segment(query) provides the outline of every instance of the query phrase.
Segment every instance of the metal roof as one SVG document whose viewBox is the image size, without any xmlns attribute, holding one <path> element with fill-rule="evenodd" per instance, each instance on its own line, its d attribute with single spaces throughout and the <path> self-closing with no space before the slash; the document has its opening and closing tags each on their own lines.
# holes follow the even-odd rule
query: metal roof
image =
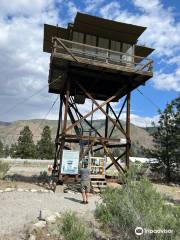
<svg viewBox="0 0 180 240">
<path fill-rule="evenodd" d="M 46 52 L 51 53 L 52 51 L 52 37 L 60 37 L 66 39 L 68 39 L 68 30 L 64 28 L 56 26 L 45 24 L 44 25 L 44 34 L 43 47 L 43 51 Z"/>
<path fill-rule="evenodd" d="M 93 34 L 100 37 L 109 38 L 109 39 L 133 44 L 137 42 L 137 40 L 141 34 L 145 31 L 146 27 L 145 27 L 129 24 L 124 23 L 110 20 L 97 17 L 82 13 L 77 12 L 77 14 L 75 18 L 74 25 L 73 29 L 82 32 L 86 33 Z"/>
<path fill-rule="evenodd" d="M 138 56 L 142 57 L 146 57 L 154 51 L 154 49 L 152 48 L 147 47 L 138 45 L 135 45 L 135 55 Z"/>
<path fill-rule="evenodd" d="M 81 13 L 78 12 L 72 25 L 72 30 L 82 32 L 88 34 L 96 35 L 96 36 L 110 39 L 116 41 L 124 42 L 127 43 L 134 44 L 136 43 L 139 36 L 143 33 L 146 28 L 146 27 L 123 23 L 105 19 L 99 17 L 91 16 L 87 14 Z M 65 39 L 69 39 L 69 28 L 64 28 L 56 26 L 45 24 L 44 25 L 44 32 L 43 51 L 46 52 L 51 53 L 52 49 L 52 37 L 60 37 Z M 140 52 L 144 51 L 144 53 L 147 51 L 137 48 L 137 51 Z"/>
</svg>

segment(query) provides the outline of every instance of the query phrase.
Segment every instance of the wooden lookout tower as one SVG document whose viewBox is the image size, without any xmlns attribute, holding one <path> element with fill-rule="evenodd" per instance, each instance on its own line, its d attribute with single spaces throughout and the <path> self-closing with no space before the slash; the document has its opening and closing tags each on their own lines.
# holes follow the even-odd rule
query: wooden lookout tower
<svg viewBox="0 0 180 240">
<path fill-rule="evenodd" d="M 147 47 L 138 45 L 137 41 L 140 35 L 145 31 L 145 27 L 122 23 L 96 17 L 81 13 L 77 13 L 73 23 L 69 23 L 66 28 L 44 24 L 44 34 L 43 51 L 51 54 L 50 58 L 49 73 L 49 92 L 60 95 L 59 118 L 55 143 L 56 145 L 56 151 L 53 169 L 53 174 L 62 180 L 62 164 L 64 149 L 70 149 L 71 144 L 79 144 L 80 148 L 79 161 L 90 154 L 93 159 L 95 153 L 100 150 L 112 161 L 105 166 L 105 170 L 114 165 L 119 172 L 124 171 L 129 167 L 129 158 L 131 142 L 130 137 L 130 96 L 132 91 L 143 84 L 153 76 L 152 65 L 153 61 L 146 57 L 154 50 Z M 92 116 L 98 109 L 104 116 L 104 132 L 100 131 L 93 125 Z M 80 111 L 80 106 L 86 103 L 87 99 L 93 103 L 88 113 L 84 115 Z M 120 121 L 122 112 L 126 111 L 126 121 L 125 125 Z M 122 167 L 118 160 L 124 156 L 125 161 L 125 167 Z M 114 149 L 121 149 L 119 157 L 113 155 Z M 118 104 L 119 110 L 113 108 L 115 102 L 117 102 L 122 99 Z M 120 134 L 115 136 L 112 134 L 115 128 Z"/>
</svg>

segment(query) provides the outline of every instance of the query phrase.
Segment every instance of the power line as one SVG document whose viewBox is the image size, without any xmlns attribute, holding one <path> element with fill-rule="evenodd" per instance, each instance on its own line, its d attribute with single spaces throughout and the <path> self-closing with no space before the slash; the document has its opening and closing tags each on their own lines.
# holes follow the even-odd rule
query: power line
<svg viewBox="0 0 180 240">
<path fill-rule="evenodd" d="M 53 108 L 59 97 L 60 96 L 57 96 L 53 103 L 46 114 L 45 115 L 44 117 L 38 126 L 36 130 L 37 131 L 44 122 L 49 114 Z"/>
<path fill-rule="evenodd" d="M 61 78 L 63 74 L 62 74 L 59 76 L 54 80 L 50 83 L 48 83 L 48 85 L 43 86 L 41 89 L 31 95 L 25 99 L 21 101 L 19 101 L 19 102 L 15 104 L 6 111 L 3 113 L 1 114 L 4 115 L 10 112 L 16 108 L 17 108 L 17 106 L 21 105 L 28 101 L 29 100 L 33 97 L 37 95 L 38 94 L 48 86 L 49 86 L 55 82 L 59 80 L 60 76 Z"/>
<path fill-rule="evenodd" d="M 159 106 L 155 103 L 154 102 L 153 100 L 146 96 L 137 88 L 137 91 L 151 103 L 158 111 L 161 110 Z"/>
<path fill-rule="evenodd" d="M 44 118 L 43 118 L 38 126 L 35 131 L 36 132 L 40 127 L 46 119 L 49 114 L 53 108 L 58 99 L 58 97 L 56 97 L 56 98 L 46 114 L 45 114 Z M 6 136 L 20 136 L 20 134 L 11 134 L 12 131 L 16 132 L 16 131 L 19 127 L 18 125 L 15 129 L 11 130 L 9 130 L 6 134 Z M 36 135 L 33 137 L 37 137 L 40 135 Z M 6 139 L 8 138 L 3 137 Z M 2 138 L 1 135 L 0 138 Z"/>
</svg>

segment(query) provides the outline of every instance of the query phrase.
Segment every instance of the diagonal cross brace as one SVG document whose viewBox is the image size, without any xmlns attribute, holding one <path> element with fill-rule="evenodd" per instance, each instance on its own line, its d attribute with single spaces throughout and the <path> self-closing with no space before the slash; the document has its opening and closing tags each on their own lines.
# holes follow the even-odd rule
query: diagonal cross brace
<svg viewBox="0 0 180 240">
<path fill-rule="evenodd" d="M 74 127 L 79 123 L 81 122 L 93 113 L 100 109 L 102 109 L 102 107 L 111 101 L 115 98 L 116 98 L 116 95 L 112 96 L 106 100 L 106 101 L 99 105 L 98 103 L 96 108 L 95 108 L 84 116 L 77 121 L 66 129 L 65 132 L 69 131 L 70 130 Z"/>
<path fill-rule="evenodd" d="M 114 119 L 110 117 L 102 107 L 103 106 L 106 104 L 101 104 L 99 105 L 95 99 L 89 94 L 91 93 L 88 93 L 82 85 L 77 81 L 75 81 L 76 83 L 88 97 L 89 98 L 91 99 L 93 103 L 97 106 L 96 110 L 99 109 L 103 112 L 112 123 L 122 132 L 122 130 Z M 122 90 L 122 89 L 118 90 L 114 95 L 114 96 L 110 97 L 114 99 Z M 103 102 L 106 103 L 111 102 L 109 101 L 107 102 Z"/>
</svg>

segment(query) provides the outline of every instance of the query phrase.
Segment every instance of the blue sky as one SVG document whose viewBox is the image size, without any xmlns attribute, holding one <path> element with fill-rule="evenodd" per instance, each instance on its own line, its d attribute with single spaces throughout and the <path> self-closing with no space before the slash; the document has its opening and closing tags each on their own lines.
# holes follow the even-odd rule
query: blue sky
<svg viewBox="0 0 180 240">
<path fill-rule="evenodd" d="M 157 108 L 146 99 L 149 98 L 154 102 L 163 110 L 166 104 L 176 97 L 180 92 L 180 1 L 174 0 L 121 0 L 117 1 L 97 0 L 86 0 L 82 1 L 74 0 L 67 1 L 57 0 L 14 0 L 10 2 L 6 0 L 0 0 L 0 106 L 0 121 L 12 121 L 22 119 L 43 118 L 56 98 L 55 94 L 49 94 L 47 85 L 49 62 L 49 55 L 42 52 L 43 30 L 43 24 L 45 23 L 62 26 L 66 26 L 68 22 L 72 21 L 77 11 L 79 11 L 106 18 L 147 27 L 147 29 L 139 39 L 139 43 L 156 49 L 151 56 L 154 61 L 154 77 L 144 86 L 139 88 L 147 98 L 144 97 L 135 90 L 132 94 L 132 99 L 131 110 L 132 108 L 131 121 L 140 126 L 149 126 L 152 120 L 157 121 L 158 117 Z M 58 115 L 58 101 L 54 108 L 46 118 L 57 119 Z M 45 87 L 41 92 L 27 101 L 26 100 L 29 96 L 37 92 L 41 87 Z M 82 108 L 83 113 L 87 112 L 90 105 L 88 102 Z M 101 118 L 100 112 L 96 117 Z M 13 109 L 10 108 L 16 105 Z M 118 109 L 118 104 L 115 108 Z"/>
</svg>

